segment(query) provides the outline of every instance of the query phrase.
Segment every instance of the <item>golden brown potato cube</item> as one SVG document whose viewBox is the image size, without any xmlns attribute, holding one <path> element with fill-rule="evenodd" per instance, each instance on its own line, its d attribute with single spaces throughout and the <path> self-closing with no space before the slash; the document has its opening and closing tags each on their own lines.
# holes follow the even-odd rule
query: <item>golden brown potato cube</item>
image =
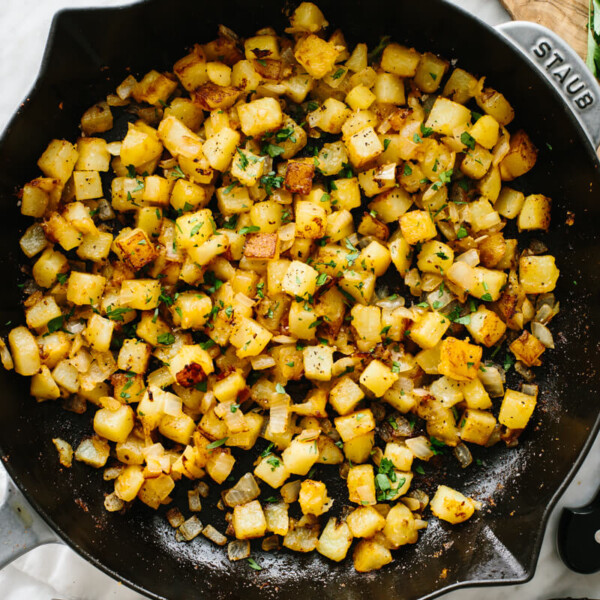
<svg viewBox="0 0 600 600">
<path fill-rule="evenodd" d="M 73 171 L 73 182 L 75 190 L 75 196 L 78 201 L 100 198 L 103 196 L 102 184 L 101 183 L 99 171 Z"/>
<path fill-rule="evenodd" d="M 61 183 L 65 184 L 70 177 L 72 173 L 79 156 L 79 154 L 74 145 L 65 140 L 58 140 L 56 139 L 51 141 L 46 149 L 38 161 L 38 166 L 47 177 L 58 179 Z"/>
<path fill-rule="evenodd" d="M 381 68 L 385 71 L 399 76 L 404 78 L 409 77 L 415 77 L 420 60 L 420 55 L 416 50 L 407 48 L 395 43 L 390 43 L 384 50 L 381 59 Z"/>
<path fill-rule="evenodd" d="M 300 38 L 296 45 L 294 52 L 294 56 L 310 75 L 316 79 L 324 78 L 333 68 L 339 53 L 338 47 L 333 43 L 324 40 L 313 34 L 309 34 L 308 36 Z"/>
<path fill-rule="evenodd" d="M 502 337 L 506 330 L 506 325 L 496 313 L 487 309 L 484 305 L 480 305 L 477 311 L 470 314 L 469 323 L 466 323 L 466 328 L 478 344 L 482 344 L 489 348 L 496 344 Z"/>
<path fill-rule="evenodd" d="M 137 167 L 154 160 L 162 155 L 163 146 L 158 137 L 157 131 L 139 120 L 136 124 L 128 123 L 128 131 L 122 143 L 120 153 L 121 160 L 124 166 L 132 165 Z M 135 186 L 139 187 L 135 179 L 131 179 Z"/>
<path fill-rule="evenodd" d="M 133 269 L 137 271 L 156 258 L 156 251 L 146 232 L 141 229 L 133 229 L 125 236 L 119 236 L 115 242 L 120 251 L 123 260 Z"/>
<path fill-rule="evenodd" d="M 165 116 L 161 121 L 158 127 L 158 136 L 171 155 L 175 157 L 181 155 L 192 159 L 198 156 L 202 153 L 202 143 L 199 137 L 178 119 L 173 116 Z"/>
<path fill-rule="evenodd" d="M 41 366 L 40 353 L 35 338 L 26 327 L 20 326 L 11 330 L 8 336 L 9 345 L 14 363 L 15 371 L 19 374 L 25 376 L 32 376 L 39 371 Z"/>
<path fill-rule="evenodd" d="M 416 543 L 418 539 L 418 532 L 415 525 L 415 520 L 413 515 L 406 505 L 399 503 L 390 509 L 386 517 L 383 531 L 387 544 L 390 548 L 395 549 L 410 543 Z"/>
<path fill-rule="evenodd" d="M 307 162 L 303 160 L 290 160 L 287 164 L 285 179 L 285 185 L 286 189 L 293 193 L 305 195 L 310 193 L 312 186 L 312 182 L 315 171 L 315 166 L 313 162 Z"/>
<path fill-rule="evenodd" d="M 303 349 L 304 374 L 308 379 L 318 381 L 328 381 L 332 379 L 333 356 L 334 348 L 319 344 L 315 346 L 309 346 Z"/>
<path fill-rule="evenodd" d="M 370 538 L 383 529 L 387 521 L 376 508 L 372 506 L 362 506 L 357 508 L 349 514 L 346 520 L 351 533 L 356 538 Z"/>
<path fill-rule="evenodd" d="M 468 151 L 464 157 L 460 167 L 461 171 L 468 177 L 478 180 L 482 179 L 491 167 L 493 156 L 491 152 L 478 144 L 476 144 L 474 149 Z"/>
<path fill-rule="evenodd" d="M 510 149 L 508 153 L 500 163 L 500 172 L 503 181 L 511 181 L 531 170 L 536 163 L 538 151 L 526 132 L 520 130 L 511 135 L 510 140 Z"/>
<path fill-rule="evenodd" d="M 527 425 L 534 411 L 537 402 L 535 397 L 513 390 L 507 389 L 502 402 L 498 419 L 501 424 L 511 429 L 524 429 Z"/>
<path fill-rule="evenodd" d="M 555 257 L 548 255 L 546 256 L 523 256 L 519 261 L 519 281 L 526 294 L 539 294 L 553 291 L 556 285 L 560 272 L 555 263 Z"/>
<path fill-rule="evenodd" d="M 478 144 L 489 150 L 491 150 L 497 143 L 499 136 L 499 123 L 490 115 L 484 115 L 478 119 L 476 123 L 470 128 L 469 133 Z"/>
<path fill-rule="evenodd" d="M 432 219 L 429 211 L 421 210 L 414 210 L 403 214 L 400 218 L 400 229 L 403 237 L 409 245 L 414 245 L 420 242 L 424 242 L 437 236 L 437 230 L 435 224 Z"/>
<path fill-rule="evenodd" d="M 314 33 L 328 26 L 329 24 L 320 9 L 313 2 L 302 2 L 294 11 L 290 19 L 290 27 L 286 28 L 287 33 L 305 32 L 310 33 Z"/>
<path fill-rule="evenodd" d="M 359 572 L 368 572 L 381 569 L 384 566 L 392 562 L 393 559 L 390 550 L 385 546 L 374 539 L 364 539 L 359 542 L 355 548 L 353 554 L 354 568 Z"/>
<path fill-rule="evenodd" d="M 198 87 L 194 93 L 195 102 L 204 110 L 208 111 L 219 110 L 225 110 L 234 105 L 240 94 L 240 90 L 230 86 L 220 86 L 212 82 L 207 82 Z"/>
<path fill-rule="evenodd" d="M 319 458 L 318 444 L 316 439 L 304 441 L 295 439 L 283 450 L 282 458 L 285 466 L 289 473 L 300 475 L 306 475 Z"/>
<path fill-rule="evenodd" d="M 443 77 L 449 66 L 448 62 L 429 52 L 427 52 L 422 55 L 414 77 L 414 81 L 417 86 L 422 91 L 429 94 L 435 92 L 439 87 Z"/>
<path fill-rule="evenodd" d="M 456 131 L 466 130 L 471 120 L 471 111 L 463 105 L 443 97 L 438 97 L 433 106 L 426 122 L 424 126 L 432 128 L 437 133 L 450 136 Z"/>
<path fill-rule="evenodd" d="M 51 400 L 59 398 L 61 394 L 60 389 L 56 383 L 49 368 L 45 365 L 42 365 L 40 370 L 31 377 L 30 394 L 38 400 Z"/>
<path fill-rule="evenodd" d="M 136 373 L 141 374 L 146 372 L 151 352 L 151 347 L 147 344 L 135 338 L 125 339 L 119 353 L 117 362 L 119 369 Z"/>
<path fill-rule="evenodd" d="M 169 106 L 163 110 L 164 117 L 172 116 L 178 119 L 187 127 L 193 131 L 197 131 L 204 120 L 204 115 L 202 109 L 194 103 L 188 98 L 174 98 L 171 102 Z"/>
<path fill-rule="evenodd" d="M 442 274 L 446 272 L 452 264 L 454 259 L 454 252 L 451 247 L 444 243 L 436 240 L 431 240 L 423 244 L 421 251 L 418 256 L 417 267 L 423 272 Z"/>
<path fill-rule="evenodd" d="M 114 442 L 125 442 L 132 430 L 134 425 L 134 414 L 132 408 L 126 405 L 119 404 L 114 410 L 107 408 L 101 408 L 95 412 L 93 424 L 94 431 L 100 436 Z"/>
<path fill-rule="evenodd" d="M 193 51 L 176 62 L 173 68 L 174 72 L 179 79 L 183 86 L 187 91 L 192 92 L 198 87 L 207 81 L 208 78 L 206 68 L 206 58 L 202 49 L 199 45 L 195 45 Z"/>
<path fill-rule="evenodd" d="M 60 317 L 62 313 L 60 308 L 56 303 L 54 296 L 44 296 L 37 302 L 25 310 L 25 314 L 27 326 L 33 329 L 43 328 L 48 322 L 55 318 Z"/>
<path fill-rule="evenodd" d="M 344 442 L 349 441 L 356 437 L 364 435 L 375 429 L 375 421 L 371 409 L 364 409 L 353 413 L 335 418 L 334 422 L 340 436 Z"/>
<path fill-rule="evenodd" d="M 369 464 L 364 465 L 359 465 L 350 467 L 347 478 L 347 482 L 349 493 L 349 501 L 365 506 L 376 504 L 375 480 L 373 466 Z"/>
<path fill-rule="evenodd" d="M 247 236 L 244 248 L 244 256 L 250 259 L 275 260 L 279 258 L 279 238 L 277 233 L 260 233 Z"/>
<path fill-rule="evenodd" d="M 459 492 L 442 484 L 438 488 L 430 504 L 431 510 L 434 515 L 439 518 L 454 524 L 463 522 L 469 519 L 474 513 L 475 505 L 473 501 Z"/>
<path fill-rule="evenodd" d="M 169 475 L 162 474 L 155 478 L 145 480 L 138 493 L 138 498 L 147 505 L 157 510 L 160 506 L 168 497 L 175 486 L 175 483 Z"/>
<path fill-rule="evenodd" d="M 113 128 L 113 118 L 111 110 L 107 103 L 103 101 L 96 104 L 84 112 L 81 119 L 81 127 L 83 132 L 87 135 L 92 135 L 96 133 L 103 133 Z"/>
<path fill-rule="evenodd" d="M 244 104 L 240 104 L 237 109 L 240 121 L 240 125 L 243 133 L 247 136 L 255 136 L 260 135 L 268 131 L 272 131 L 281 127 L 283 120 L 283 116 L 280 104 L 276 99 L 270 97 L 266 97 Z"/>
<path fill-rule="evenodd" d="M 237 348 L 237 353 L 238 358 L 242 358 L 259 355 L 270 341 L 273 336 L 269 331 L 252 319 L 248 318 L 241 318 L 235 322 L 229 341 L 232 345 Z"/>
<path fill-rule="evenodd" d="M 476 95 L 477 104 L 488 114 L 492 116 L 502 125 L 506 126 L 514 119 L 515 113 L 511 105 L 502 94 L 491 88 L 486 88 Z"/>
<path fill-rule="evenodd" d="M 143 376 L 139 374 L 119 372 L 112 374 L 110 381 L 113 386 L 113 391 L 114 397 L 120 401 L 129 404 L 141 401 L 144 395 L 146 388 Z"/>
<path fill-rule="evenodd" d="M 252 153 L 252 152 L 238 148 L 237 153 L 232 162 L 231 171 L 232 176 L 236 178 L 245 186 L 252 186 L 256 184 L 263 174 L 264 170 L 265 158 Z"/>
<path fill-rule="evenodd" d="M 79 445 L 75 451 L 75 459 L 96 468 L 102 468 L 106 463 L 110 453 L 110 446 L 107 441 L 96 436 L 90 438 L 84 439 Z"/>
<path fill-rule="evenodd" d="M 321 535 L 316 549 L 321 554 L 334 561 L 339 562 L 345 558 L 352 542 L 353 537 L 347 524 L 332 517 L 327 523 Z"/>
<path fill-rule="evenodd" d="M 27 184 L 22 188 L 21 201 L 21 212 L 23 215 L 38 218 L 42 218 L 49 203 L 49 196 L 47 192 L 37 185 Z"/>
<path fill-rule="evenodd" d="M 204 143 L 203 152 L 211 167 L 216 170 L 220 171 L 224 171 L 228 169 L 234 156 L 236 153 L 236 149 L 240 141 L 240 134 L 236 131 L 228 127 L 225 127 L 212 136 Z"/>
<path fill-rule="evenodd" d="M 136 84 L 133 89 L 133 96 L 136 102 L 145 102 L 149 104 L 158 106 L 162 100 L 163 104 L 175 90 L 177 86 L 177 82 L 162 74 L 154 70 L 152 70 L 145 74 L 141 81 Z"/>
<path fill-rule="evenodd" d="M 352 113 L 350 109 L 342 102 L 332 97 L 325 100 L 321 106 L 310 112 L 307 116 L 307 122 L 311 127 L 320 129 L 326 132 L 335 134 L 340 133 L 345 122 Z"/>
<path fill-rule="evenodd" d="M 351 296 L 358 302 L 365 305 L 369 303 L 373 296 L 375 288 L 376 276 L 372 273 L 364 271 L 345 270 L 342 277 L 337 284 L 342 290 Z"/>
<path fill-rule="evenodd" d="M 161 292 L 161 287 L 160 280 L 146 279 L 139 279 L 135 280 L 127 280 L 122 282 L 119 298 L 119 306 L 142 310 L 152 310 L 158 306 Z"/>
<path fill-rule="evenodd" d="M 480 258 L 483 265 L 487 268 L 492 268 L 497 267 L 498 263 L 506 256 L 508 245 L 501 232 L 497 232 L 488 235 L 479 245 Z"/>
<path fill-rule="evenodd" d="M 296 237 L 303 238 L 316 239 L 324 236 L 326 232 L 327 220 L 327 214 L 325 208 L 310 201 L 298 201 L 296 204 Z"/>
<path fill-rule="evenodd" d="M 377 158 L 384 151 L 383 144 L 373 128 L 369 126 L 362 129 L 353 134 L 345 143 L 350 160 L 353 166 L 357 168 L 363 167 Z"/>
<path fill-rule="evenodd" d="M 462 440 L 466 442 L 482 445 L 486 444 L 496 425 L 496 420 L 493 414 L 486 411 L 474 409 L 469 409 L 465 411 L 460 422 L 460 435 Z"/>
<path fill-rule="evenodd" d="M 301 484 L 298 502 L 302 511 L 306 515 L 310 514 L 318 516 L 328 511 L 333 501 L 327 496 L 327 488 L 323 482 L 305 479 Z"/>
<path fill-rule="evenodd" d="M 435 347 L 440 341 L 442 337 L 450 325 L 449 319 L 443 315 L 437 312 L 426 312 L 423 316 L 416 321 L 410 328 L 410 338 L 418 344 L 422 348 L 427 349 Z"/>
<path fill-rule="evenodd" d="M 378 360 L 372 360 L 360 376 L 359 382 L 377 397 L 382 397 L 398 378 L 398 374 L 393 372 L 387 365 Z"/>
<path fill-rule="evenodd" d="M 539 340 L 527 331 L 523 331 L 521 335 L 511 343 L 509 347 L 517 359 L 521 361 L 530 367 L 541 365 L 539 358 L 542 355 L 546 348 Z"/>
<path fill-rule="evenodd" d="M 82 305 L 90 304 L 95 305 L 99 303 L 102 297 L 106 283 L 106 278 L 100 275 L 96 275 L 72 271 L 69 277 L 67 288 L 67 300 L 73 304 Z"/>
<path fill-rule="evenodd" d="M 42 222 L 42 227 L 47 238 L 53 242 L 58 242 L 66 251 L 71 250 L 80 245 L 82 237 L 81 232 L 77 230 L 74 226 L 61 215 L 55 212 Z"/>
<path fill-rule="evenodd" d="M 449 77 L 443 91 L 443 95 L 450 98 L 453 101 L 461 104 L 465 104 L 470 99 L 476 95 L 478 80 L 471 74 L 459 68 L 456 68 Z"/>
<path fill-rule="evenodd" d="M 439 372 L 444 375 L 458 381 L 466 381 L 471 380 L 477 377 L 482 355 L 482 347 L 451 337 L 448 337 L 442 341 L 440 349 L 440 359 Z"/>
<path fill-rule="evenodd" d="M 551 215 L 551 199 L 541 194 L 534 194 L 526 197 L 523 205 L 517 220 L 519 231 L 530 230 L 535 230 L 539 229 L 547 231 L 550 225 Z"/>
</svg>

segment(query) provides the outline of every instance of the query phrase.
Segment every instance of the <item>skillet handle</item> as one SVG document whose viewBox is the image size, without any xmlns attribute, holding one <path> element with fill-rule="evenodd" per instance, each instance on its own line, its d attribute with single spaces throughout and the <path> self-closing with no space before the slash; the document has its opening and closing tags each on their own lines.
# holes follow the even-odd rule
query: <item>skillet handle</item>
<svg viewBox="0 0 600 600">
<path fill-rule="evenodd" d="M 584 507 L 574 509 L 564 508 L 559 523 L 557 541 L 559 555 L 568 568 L 578 573 L 587 574 L 594 573 L 600 570 L 600 490 L 593 501 Z"/>
<path fill-rule="evenodd" d="M 600 85 L 583 61 L 563 39 L 550 30 L 538 24 L 522 21 L 514 21 L 501 24 L 496 29 L 506 37 L 533 62 L 552 84 L 578 119 L 595 150 L 600 146 Z"/>
<path fill-rule="evenodd" d="M 0 569 L 30 550 L 41 545 L 51 543 L 62 543 L 58 537 L 35 511 L 12 481 L 6 472 L 0 472 L 0 541 Z M 6 484 L 2 495 L 2 479 L 4 479 Z"/>
</svg>

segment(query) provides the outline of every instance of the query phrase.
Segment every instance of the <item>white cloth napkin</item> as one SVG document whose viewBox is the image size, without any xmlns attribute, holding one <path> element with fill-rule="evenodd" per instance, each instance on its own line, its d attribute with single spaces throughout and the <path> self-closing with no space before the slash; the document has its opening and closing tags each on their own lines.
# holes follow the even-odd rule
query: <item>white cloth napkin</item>
<svg viewBox="0 0 600 600">
<path fill-rule="evenodd" d="M 141 596 L 105 575 L 65 546 L 49 545 L 34 550 L 17 560 L 0 572 L 0 600 L 50 600 L 57 598 L 64 600 L 143 600 Z M 36 77 L 53 13 L 63 8 L 78 8 L 95 5 L 110 6 L 126 4 L 123 0 L 0 0 L 0 80 L 3 84 L 0 96 L 0 130 L 4 128 L 10 117 L 26 95 Z M 588 458 L 552 516 L 544 541 L 537 573 L 532 581 L 522 586 L 461 590 L 444 595 L 444 600 L 504 600 L 508 597 L 523 600 L 541 600 L 568 596 L 575 597 L 600 597 L 600 575 L 580 576 L 568 571 L 560 561 L 555 550 L 556 522 L 562 506 L 576 506 L 586 504 L 592 497 L 598 484 L 598 469 L 600 462 L 600 440 L 598 440 Z M 509 19 L 496 0 L 452 0 L 457 4 L 477 15 L 491 24 L 497 24 Z M 7 474 L 0 465 L 0 490 Z"/>
</svg>

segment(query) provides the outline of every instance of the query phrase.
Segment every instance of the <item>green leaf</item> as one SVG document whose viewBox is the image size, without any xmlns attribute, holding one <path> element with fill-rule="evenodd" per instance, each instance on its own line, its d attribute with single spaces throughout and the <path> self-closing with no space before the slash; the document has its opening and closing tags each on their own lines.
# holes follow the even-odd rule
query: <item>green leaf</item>
<svg viewBox="0 0 600 600">
<path fill-rule="evenodd" d="M 286 151 L 283 147 L 273 144 L 269 142 L 263 146 L 262 150 L 272 158 L 274 158 L 284 153 Z"/>
<path fill-rule="evenodd" d="M 64 321 L 64 317 L 65 316 L 61 315 L 52 319 L 47 323 L 48 331 L 49 333 L 53 333 L 62 329 Z"/>
<path fill-rule="evenodd" d="M 123 315 L 131 311 L 131 308 L 113 308 L 113 305 L 108 305 L 106 312 L 106 316 L 110 319 L 114 321 L 121 322 L 123 321 Z"/>
<path fill-rule="evenodd" d="M 157 338 L 157 342 L 162 345 L 171 345 L 174 343 L 175 339 L 174 335 L 172 333 L 168 332 L 167 333 L 163 333 L 158 335 Z"/>
<path fill-rule="evenodd" d="M 261 571 L 263 568 L 251 557 L 247 559 L 248 561 L 249 566 L 253 569 L 257 571 Z"/>
<path fill-rule="evenodd" d="M 179 165 L 173 169 L 170 173 L 171 178 L 185 178 L 185 175 L 182 170 L 180 166 Z"/>
<path fill-rule="evenodd" d="M 212 442 L 207 445 L 206 448 L 210 450 L 221 446 L 225 444 L 229 437 L 225 437 L 218 440 Z"/>
<path fill-rule="evenodd" d="M 276 389 L 277 393 L 282 394 L 286 394 L 286 391 L 283 385 L 279 383 L 277 384 L 276 385 Z"/>
<path fill-rule="evenodd" d="M 382 54 L 384 50 L 389 44 L 391 40 L 390 35 L 384 36 L 380 38 L 380 40 L 378 44 L 372 51 L 368 53 L 368 58 L 369 62 L 372 62 L 378 58 Z"/>
<path fill-rule="evenodd" d="M 248 227 L 244 227 L 239 230 L 239 234 L 243 234 L 242 235 L 256 232 L 260 231 L 260 227 L 256 226 L 246 226 Z"/>
<path fill-rule="evenodd" d="M 462 143 L 466 145 L 469 149 L 474 150 L 476 142 L 474 138 L 467 132 L 463 132 L 460 138 Z"/>
</svg>

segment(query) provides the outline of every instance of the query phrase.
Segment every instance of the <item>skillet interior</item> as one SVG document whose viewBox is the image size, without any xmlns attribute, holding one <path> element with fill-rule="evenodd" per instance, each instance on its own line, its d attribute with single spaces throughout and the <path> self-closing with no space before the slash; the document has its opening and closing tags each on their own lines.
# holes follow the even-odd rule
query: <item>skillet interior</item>
<svg viewBox="0 0 600 600">
<path fill-rule="evenodd" d="M 70 470 L 60 469 L 51 437 L 62 437 L 76 444 L 89 430 L 89 417 L 60 411 L 49 402 L 38 406 L 29 396 L 27 379 L 0 371 L 4 396 L 0 406 L 0 447 L 9 472 L 43 516 L 79 552 L 112 575 L 155 597 L 268 598 L 372 598 L 384 594 L 391 599 L 423 597 L 462 582 L 524 581 L 532 575 L 551 498 L 565 485 L 598 419 L 598 343 L 600 339 L 599 206 L 595 199 L 600 181 L 596 159 L 570 114 L 556 95 L 519 56 L 482 25 L 455 8 L 438 0 L 376 0 L 339 4 L 332 0 L 318 2 L 331 23 L 343 29 L 349 42 L 376 43 L 381 35 L 391 34 L 395 40 L 459 60 L 459 65 L 477 74 L 487 74 L 489 83 L 506 94 L 516 108 L 517 120 L 510 128 L 525 127 L 541 150 L 536 169 L 519 184 L 523 191 L 544 193 L 555 200 L 551 233 L 541 237 L 557 256 L 562 273 L 557 292 L 563 311 L 552 327 L 558 344 L 538 374 L 541 396 L 535 419 L 516 450 L 475 448 L 474 455 L 483 462 L 462 472 L 450 457 L 444 476 L 447 483 L 486 502 L 482 515 L 464 525 L 451 528 L 432 520 L 417 545 L 398 550 L 395 562 L 381 572 L 364 575 L 355 574 L 350 561 L 335 566 L 314 553 L 306 557 L 283 552 L 274 557 L 253 552 L 264 571 L 253 572 L 245 562 L 230 564 L 223 551 L 198 538 L 188 545 L 176 544 L 162 514 L 140 505 L 126 515 L 108 515 L 102 506 L 103 494 L 113 487 L 89 468 L 76 462 Z M 187 45 L 214 38 L 218 22 L 226 24 L 243 36 L 269 23 L 281 31 L 285 25 L 280 0 L 230 1 L 207 6 L 187 0 L 156 1 L 125 8 L 63 12 L 56 20 L 40 80 L 0 143 L 0 198 L 4 215 L 0 240 L 0 278 L 7 283 L 0 292 L 0 334 L 11 329 L 3 323 L 22 321 L 19 289 L 11 282 L 20 281 L 18 237 L 28 223 L 17 214 L 14 189 L 37 174 L 35 162 L 51 137 L 76 138 L 79 117 L 83 110 L 110 91 L 127 75 L 126 66 L 136 75 L 153 68 L 170 69 Z M 200 516 L 203 521 L 223 525 L 222 513 L 210 510 L 208 500 Z M 335 494 L 337 470 L 318 472 Z M 438 472 L 428 466 L 424 484 L 435 481 Z M 565 226 L 566 210 L 575 212 L 575 225 Z M 184 507 L 184 494 L 178 494 L 175 500 Z"/>
</svg>

